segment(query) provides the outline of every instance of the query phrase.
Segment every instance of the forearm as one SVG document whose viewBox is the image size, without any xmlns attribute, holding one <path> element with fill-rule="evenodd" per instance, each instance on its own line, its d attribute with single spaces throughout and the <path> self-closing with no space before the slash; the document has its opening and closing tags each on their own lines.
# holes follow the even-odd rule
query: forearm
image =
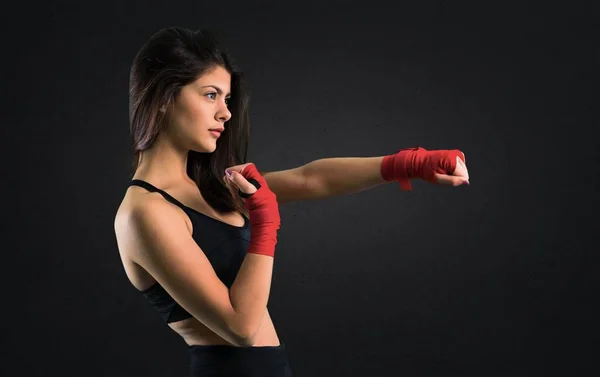
<svg viewBox="0 0 600 377">
<path fill-rule="evenodd" d="M 320 159 L 311 162 L 301 167 L 311 194 L 311 198 L 323 198 L 348 194 L 355 193 L 368 189 L 387 182 L 381 177 L 380 169 L 383 156 L 377 157 L 350 157 L 330 158 Z"/>
<path fill-rule="evenodd" d="M 242 264 L 235 280 L 230 289 L 230 295 L 231 303 L 238 317 L 237 325 L 238 331 L 242 336 L 246 344 L 252 344 L 255 335 L 259 328 L 265 313 L 270 293 L 273 268 L 273 257 L 248 253 Z"/>
</svg>

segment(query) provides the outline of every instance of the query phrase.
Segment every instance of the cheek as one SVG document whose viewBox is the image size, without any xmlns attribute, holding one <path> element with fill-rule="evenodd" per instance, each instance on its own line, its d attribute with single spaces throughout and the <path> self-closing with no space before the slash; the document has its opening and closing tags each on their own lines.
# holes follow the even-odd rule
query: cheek
<svg viewBox="0 0 600 377">
<path fill-rule="evenodd" d="M 178 123 L 186 128 L 195 128 L 205 122 L 209 112 L 207 106 L 201 103 L 201 100 L 197 100 L 193 101 L 188 101 L 182 102 L 178 112 L 178 116 L 176 118 Z"/>
<path fill-rule="evenodd" d="M 188 115 L 193 121 L 198 122 L 205 122 L 207 117 L 210 115 L 210 110 L 211 106 L 208 102 L 204 101 L 200 98 L 188 103 Z"/>
</svg>

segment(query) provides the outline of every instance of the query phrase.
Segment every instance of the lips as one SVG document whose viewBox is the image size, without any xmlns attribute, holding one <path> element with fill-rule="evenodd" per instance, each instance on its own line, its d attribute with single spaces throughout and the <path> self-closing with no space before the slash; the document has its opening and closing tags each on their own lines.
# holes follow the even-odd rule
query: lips
<svg viewBox="0 0 600 377">
<path fill-rule="evenodd" d="M 209 129 L 209 131 L 214 137 L 219 138 L 221 135 L 224 129 L 222 128 L 217 128 L 213 129 Z"/>
<path fill-rule="evenodd" d="M 224 130 L 224 128 L 212 128 L 214 129 L 210 129 L 208 130 L 215 134 L 220 136 L 221 134 Z"/>
</svg>

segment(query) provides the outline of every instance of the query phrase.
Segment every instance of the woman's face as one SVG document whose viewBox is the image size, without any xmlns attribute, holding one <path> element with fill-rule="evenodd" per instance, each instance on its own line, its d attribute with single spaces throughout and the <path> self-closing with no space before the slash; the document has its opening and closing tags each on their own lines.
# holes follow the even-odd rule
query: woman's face
<svg viewBox="0 0 600 377">
<path fill-rule="evenodd" d="M 227 104 L 230 94 L 231 75 L 223 68 L 218 65 L 216 68 L 201 76 L 194 82 L 182 88 L 180 92 L 168 114 L 169 123 L 167 130 L 173 140 L 184 149 L 200 152 L 214 152 L 220 133 L 211 130 L 223 130 L 226 122 L 232 117 L 228 109 Z"/>
</svg>

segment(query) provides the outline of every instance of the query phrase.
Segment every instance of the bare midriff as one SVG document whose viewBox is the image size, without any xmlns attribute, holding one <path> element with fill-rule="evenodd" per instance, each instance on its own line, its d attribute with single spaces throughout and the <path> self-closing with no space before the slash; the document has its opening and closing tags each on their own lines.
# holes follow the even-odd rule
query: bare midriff
<svg viewBox="0 0 600 377">
<path fill-rule="evenodd" d="M 233 345 L 220 337 L 195 318 L 189 318 L 176 322 L 170 323 L 169 327 L 182 337 L 188 345 Z M 252 346 L 279 346 L 280 342 L 271 318 L 267 309 Z"/>
</svg>

